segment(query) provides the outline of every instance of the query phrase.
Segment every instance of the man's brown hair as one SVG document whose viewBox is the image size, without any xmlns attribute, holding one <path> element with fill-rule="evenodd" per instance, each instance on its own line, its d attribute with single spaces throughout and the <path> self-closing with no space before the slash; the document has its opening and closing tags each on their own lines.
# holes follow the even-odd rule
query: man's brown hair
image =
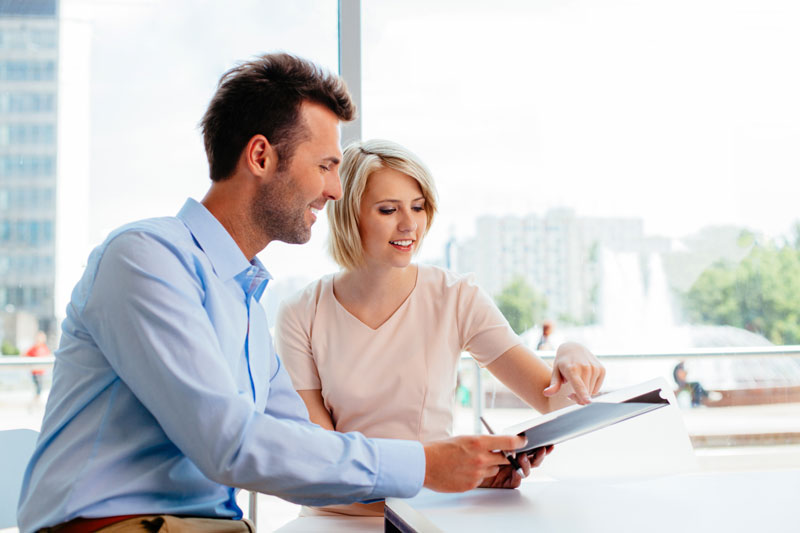
<svg viewBox="0 0 800 533">
<path fill-rule="evenodd" d="M 279 168 L 285 166 L 293 155 L 295 146 L 308 135 L 307 127 L 299 118 L 300 105 L 307 100 L 326 106 L 342 121 L 351 121 L 355 116 L 355 107 L 343 80 L 307 60 L 285 53 L 264 55 L 230 69 L 221 78 L 216 92 L 201 122 L 202 132 L 212 180 L 221 181 L 232 175 L 242 151 L 253 136 L 259 134 L 264 135 L 277 152 Z"/>
</svg>

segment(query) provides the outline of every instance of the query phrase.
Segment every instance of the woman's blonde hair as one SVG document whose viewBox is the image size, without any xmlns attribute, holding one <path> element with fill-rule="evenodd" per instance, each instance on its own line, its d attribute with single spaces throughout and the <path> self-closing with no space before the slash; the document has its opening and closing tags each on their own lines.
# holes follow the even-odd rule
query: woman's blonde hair
<svg viewBox="0 0 800 533">
<path fill-rule="evenodd" d="M 431 227 L 437 208 L 437 194 L 431 173 L 418 157 L 406 148 L 392 141 L 375 139 L 351 144 L 344 150 L 340 173 L 343 194 L 340 200 L 328 203 L 327 210 L 330 227 L 329 250 L 333 259 L 344 269 L 353 270 L 364 264 L 364 254 L 358 226 L 361 200 L 365 190 L 369 176 L 376 171 L 387 168 L 393 169 L 409 176 L 418 182 L 425 201 L 424 208 L 427 215 L 427 223 L 423 237 Z"/>
</svg>

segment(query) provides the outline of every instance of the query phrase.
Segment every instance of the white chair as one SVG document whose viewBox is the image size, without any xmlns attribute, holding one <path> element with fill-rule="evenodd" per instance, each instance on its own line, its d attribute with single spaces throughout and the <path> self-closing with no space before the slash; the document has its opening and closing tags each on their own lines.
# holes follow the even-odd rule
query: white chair
<svg viewBox="0 0 800 533">
<path fill-rule="evenodd" d="M 16 515 L 18 502 L 24 473 L 33 451 L 39 433 L 30 429 L 0 430 L 0 528 L 11 528 L 17 525 Z"/>
</svg>

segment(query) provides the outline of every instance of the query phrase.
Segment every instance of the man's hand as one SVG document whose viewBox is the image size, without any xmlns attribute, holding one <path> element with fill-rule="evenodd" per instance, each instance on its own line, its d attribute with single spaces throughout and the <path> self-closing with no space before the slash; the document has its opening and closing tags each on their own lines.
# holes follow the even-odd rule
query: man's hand
<svg viewBox="0 0 800 533">
<path fill-rule="evenodd" d="M 479 486 L 482 488 L 502 488 L 513 489 L 519 487 L 523 478 L 527 478 L 532 469 L 541 465 L 546 455 L 553 451 L 553 445 L 542 448 L 538 448 L 529 454 L 521 454 L 517 455 L 518 462 L 523 471 L 523 476 L 521 476 L 508 464 L 500 467 L 499 472 L 495 476 L 484 479 Z"/>
<path fill-rule="evenodd" d="M 463 436 L 429 443 L 424 446 L 426 461 L 426 468 L 424 486 L 439 492 L 461 492 L 477 488 L 484 479 L 497 476 L 501 465 L 508 465 L 508 461 L 503 454 L 495 450 L 513 450 L 525 446 L 526 438 L 518 436 L 485 435 L 483 436 Z"/>
<path fill-rule="evenodd" d="M 605 369 L 596 357 L 585 347 L 577 343 L 569 342 L 559 345 L 554 362 L 550 385 L 544 389 L 543 394 L 548 397 L 557 394 L 561 388 L 562 384 L 566 383 L 572 386 L 573 392 L 568 397 L 577 403 L 584 405 L 591 402 L 591 397 L 599 391 L 605 376 Z"/>
</svg>

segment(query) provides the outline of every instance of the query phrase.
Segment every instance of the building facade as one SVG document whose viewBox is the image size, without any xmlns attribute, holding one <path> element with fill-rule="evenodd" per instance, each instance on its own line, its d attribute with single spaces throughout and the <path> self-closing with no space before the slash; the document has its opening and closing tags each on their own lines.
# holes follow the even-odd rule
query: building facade
<svg viewBox="0 0 800 533">
<path fill-rule="evenodd" d="M 0 0 L 0 308 L 8 313 L 23 311 L 37 317 L 41 329 L 52 332 L 54 325 L 54 306 L 56 243 L 57 166 L 59 27 L 57 0 Z"/>
<path fill-rule="evenodd" d="M 607 249 L 619 252 L 642 252 L 647 243 L 643 233 L 643 221 L 635 218 L 593 218 L 579 217 L 570 209 L 560 208 L 547 211 L 543 216 L 532 214 L 525 216 L 484 216 L 477 219 L 475 237 L 457 245 L 455 268 L 461 272 L 474 272 L 480 285 L 491 294 L 496 295 L 516 277 L 520 277 L 548 299 L 547 315 L 552 318 L 573 323 L 591 323 L 597 320 L 599 289 L 602 277 L 601 250 Z"/>
</svg>

